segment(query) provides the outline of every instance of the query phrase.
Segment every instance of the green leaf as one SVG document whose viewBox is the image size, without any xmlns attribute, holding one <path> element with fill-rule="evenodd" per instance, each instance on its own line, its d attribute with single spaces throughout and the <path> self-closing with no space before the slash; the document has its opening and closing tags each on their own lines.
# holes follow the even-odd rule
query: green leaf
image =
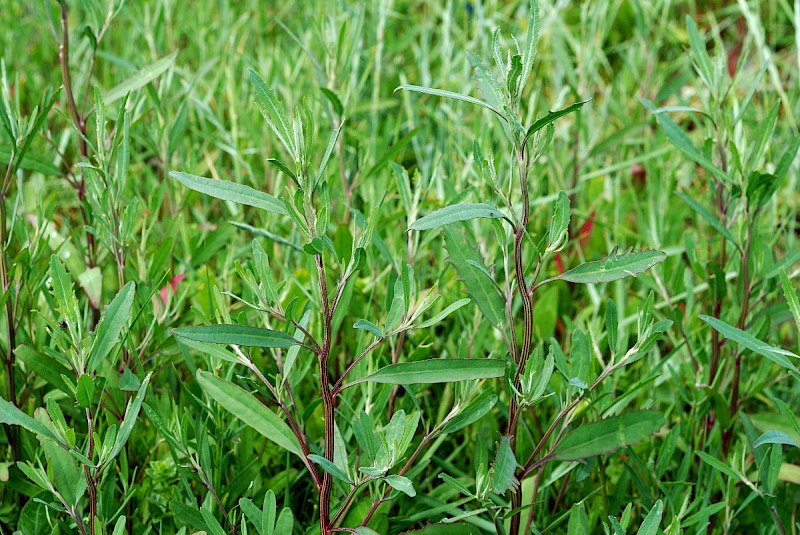
<svg viewBox="0 0 800 535">
<path fill-rule="evenodd" d="M 649 250 L 637 252 L 627 252 L 620 254 L 612 253 L 604 259 L 583 264 L 549 280 L 564 280 L 575 283 L 605 283 L 629 277 L 634 277 L 666 259 L 667 254 L 656 250 Z"/>
<path fill-rule="evenodd" d="M 697 451 L 696 454 L 700 457 L 702 461 L 724 474 L 738 481 L 742 479 L 740 475 L 732 468 L 715 457 L 703 451 Z"/>
<path fill-rule="evenodd" d="M 797 332 L 800 336 L 800 298 L 789 280 L 785 270 L 781 270 L 779 274 L 781 283 L 788 307 L 793 315 Z"/>
<path fill-rule="evenodd" d="M 91 376 L 84 374 L 78 379 L 76 387 L 76 399 L 79 407 L 86 408 L 90 406 L 93 400 L 94 394 L 94 385 Z"/>
<path fill-rule="evenodd" d="M 276 497 L 273 490 L 269 489 L 265 494 L 262 509 L 261 529 L 263 535 L 273 535 L 277 516 L 277 504 Z"/>
<path fill-rule="evenodd" d="M 535 121 L 528 129 L 525 135 L 523 143 L 527 141 L 532 135 L 548 125 L 553 123 L 560 118 L 573 112 L 576 111 L 586 104 L 589 100 L 574 103 L 560 110 L 554 111 L 549 111 L 547 115 Z"/>
<path fill-rule="evenodd" d="M 173 334 L 179 337 L 201 342 L 268 348 L 287 348 L 301 343 L 290 335 L 280 331 L 243 325 L 229 324 L 218 324 L 208 326 L 188 327 L 173 329 Z"/>
<path fill-rule="evenodd" d="M 384 338 L 384 333 L 378 326 L 371 322 L 364 319 L 360 319 L 354 323 L 353 327 L 356 329 L 360 329 L 365 330 L 371 333 L 375 336 L 379 338 Z"/>
<path fill-rule="evenodd" d="M 275 526 L 275 535 L 291 534 L 293 530 L 294 521 L 293 514 L 290 508 L 284 507 L 281 511 L 277 519 Z"/>
<path fill-rule="evenodd" d="M 516 488 L 520 482 L 515 478 L 515 474 L 518 464 L 513 450 L 510 444 L 510 437 L 503 436 L 498 446 L 494 466 L 494 472 L 492 478 L 492 490 L 497 494 L 503 495 L 509 490 Z"/>
<path fill-rule="evenodd" d="M 553 210 L 553 214 L 548 224 L 547 237 L 547 253 L 559 251 L 567 241 L 568 237 L 568 231 L 570 220 L 570 203 L 568 195 L 564 191 L 560 191 Z"/>
<path fill-rule="evenodd" d="M 451 304 L 431 318 L 415 326 L 415 328 L 426 328 L 437 324 L 453 312 L 461 308 L 471 301 L 467 298 L 463 298 Z"/>
<path fill-rule="evenodd" d="M 709 223 L 713 229 L 717 231 L 722 236 L 732 243 L 735 247 L 739 248 L 739 245 L 732 233 L 712 214 L 703 206 L 695 200 L 685 194 L 680 192 L 676 192 L 676 195 L 682 199 L 687 204 L 699 215 Z"/>
<path fill-rule="evenodd" d="M 378 383 L 402 385 L 452 382 L 502 377 L 505 369 L 505 362 L 498 359 L 430 359 L 421 361 L 393 364 L 382 368 L 372 374 L 350 383 L 347 387 L 363 382 L 374 382 Z"/>
<path fill-rule="evenodd" d="M 88 369 L 90 373 L 94 372 L 100 364 L 107 356 L 119 340 L 122 329 L 129 319 L 135 291 L 135 284 L 131 280 L 120 290 L 106 310 L 97 328 L 93 343 L 89 354 Z"/>
<path fill-rule="evenodd" d="M 273 91 L 255 71 L 251 68 L 249 71 L 249 77 L 252 85 L 255 91 L 255 101 L 264 117 L 287 151 L 296 162 L 299 158 L 299 153 L 291 127 L 284 108 Z"/>
<path fill-rule="evenodd" d="M 662 500 L 657 500 L 643 521 L 636 535 L 658 535 L 660 524 L 663 512 L 663 504 Z"/>
<path fill-rule="evenodd" d="M 103 464 L 107 464 L 117 456 L 127 442 L 130 435 L 137 420 L 146 391 L 153 372 L 149 372 L 142 382 L 136 396 L 128 402 L 126 410 L 112 449 L 106 459 L 102 460 Z"/>
<path fill-rule="evenodd" d="M 390 475 L 384 478 L 384 479 L 388 485 L 394 489 L 404 493 L 412 498 L 416 496 L 416 492 L 411 481 L 406 477 L 399 475 Z"/>
<path fill-rule="evenodd" d="M 680 150 L 683 154 L 708 171 L 720 180 L 727 183 L 731 181 L 730 177 L 723 171 L 716 166 L 713 162 L 694 146 L 690 139 L 681 128 L 664 113 L 657 113 L 650 102 L 642 100 L 646 107 L 656 114 L 657 120 L 664 131 L 670 143 Z"/>
<path fill-rule="evenodd" d="M 15 154 L 15 168 L 38 172 L 50 176 L 58 176 L 62 174 L 59 168 L 43 158 L 27 154 L 21 162 L 17 163 L 18 158 Z M 0 164 L 7 165 L 11 164 L 11 147 L 4 145 L 0 145 Z"/>
<path fill-rule="evenodd" d="M 491 411 L 498 399 L 497 395 L 493 394 L 490 390 L 485 390 L 454 417 L 446 423 L 443 429 L 443 433 L 453 433 L 475 422 Z"/>
<path fill-rule="evenodd" d="M 410 230 L 426 230 L 435 229 L 455 222 L 471 220 L 477 218 L 487 218 L 491 219 L 504 218 L 506 217 L 496 208 L 487 204 L 479 203 L 462 203 L 444 207 L 429 214 L 417 220 L 411 225 Z"/>
<path fill-rule="evenodd" d="M 18 425 L 40 436 L 51 440 L 63 446 L 63 442 L 46 426 L 40 422 L 26 414 L 8 400 L 0 397 L 0 423 L 11 425 Z"/>
<path fill-rule="evenodd" d="M 169 175 L 191 189 L 219 199 L 262 209 L 266 211 L 283 215 L 289 214 L 283 203 L 278 199 L 267 193 L 256 190 L 248 186 L 228 181 L 211 179 L 188 174 L 183 172 L 171 171 Z"/>
<path fill-rule="evenodd" d="M 148 66 L 143 68 L 116 86 L 105 93 L 102 97 L 103 102 L 107 105 L 144 86 L 151 82 L 170 68 L 174 63 L 177 56 L 177 51 L 156 61 Z"/>
<path fill-rule="evenodd" d="M 332 106 L 335 113 L 340 116 L 343 114 L 344 109 L 340 99 L 334 92 L 327 88 L 321 86 L 320 89 L 323 94 Z"/>
<path fill-rule="evenodd" d="M 394 91 L 402 90 L 426 94 L 465 102 L 485 108 L 497 114 L 501 119 L 505 120 L 503 113 L 486 102 L 470 96 L 446 90 L 407 84 L 404 84 L 397 87 Z"/>
<path fill-rule="evenodd" d="M 205 371 L 198 370 L 197 375 L 198 382 L 204 391 L 230 413 L 254 429 L 268 439 L 301 458 L 304 458 L 298 441 L 288 425 L 274 413 L 260 402 L 251 394 L 240 387 Z"/>
<path fill-rule="evenodd" d="M 50 268 L 49 272 L 52 280 L 53 294 L 56 300 L 59 311 L 64 317 L 71 335 L 73 343 L 79 343 L 81 339 L 81 326 L 78 302 L 72 286 L 72 280 L 57 255 L 52 255 L 50 261 Z"/>
<path fill-rule="evenodd" d="M 493 283 L 476 266 L 470 265 L 470 260 L 483 267 L 483 261 L 476 247 L 469 243 L 463 230 L 445 226 L 443 232 L 445 239 L 445 246 L 449 254 L 448 260 L 453 265 L 464 284 L 469 295 L 489 322 L 496 327 L 502 324 L 505 320 L 505 305 L 502 297 Z"/>
<path fill-rule="evenodd" d="M 204 507 L 200 510 L 205 524 L 208 530 L 210 535 L 226 535 L 224 530 L 217 520 L 214 517 L 210 511 L 209 511 Z"/>
<path fill-rule="evenodd" d="M 708 88 L 713 90 L 714 86 L 713 70 L 709 56 L 707 52 L 706 45 L 699 33 L 696 25 L 691 16 L 687 15 L 686 20 L 689 37 L 689 41 L 696 68 Z"/>
<path fill-rule="evenodd" d="M 800 358 L 798 355 L 786 350 L 772 346 L 756 338 L 750 334 L 713 317 L 700 314 L 700 318 L 725 337 L 754 352 L 761 355 L 774 362 L 788 369 L 796 371 L 796 366 L 786 357 Z"/>
<path fill-rule="evenodd" d="M 349 476 L 332 462 L 321 456 L 314 454 L 308 455 L 308 459 L 317 464 L 326 472 L 335 478 L 347 484 L 351 485 L 353 482 Z"/>
<path fill-rule="evenodd" d="M 800 448 L 800 444 L 791 436 L 781 431 L 771 430 L 764 433 L 754 442 L 753 447 L 756 448 L 765 444 L 774 444 L 791 445 L 797 448 Z"/>
<path fill-rule="evenodd" d="M 664 424 L 664 417 L 659 413 L 651 411 L 640 411 L 627 413 L 584 425 L 567 434 L 563 440 L 556 446 L 552 454 L 555 459 L 563 461 L 575 461 L 614 451 L 619 448 L 643 441 L 660 429 Z"/>
</svg>

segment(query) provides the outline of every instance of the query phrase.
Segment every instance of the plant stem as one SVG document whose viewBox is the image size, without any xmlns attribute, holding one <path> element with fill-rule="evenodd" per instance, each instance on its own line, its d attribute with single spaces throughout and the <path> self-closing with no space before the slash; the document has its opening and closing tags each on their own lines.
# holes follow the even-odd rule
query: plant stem
<svg viewBox="0 0 800 535">
<path fill-rule="evenodd" d="M 9 294 L 11 286 L 7 253 L 8 232 L 7 227 L 7 195 L 13 173 L 14 152 L 12 152 L 0 192 L 0 248 L 0 280 L 2 284 L 2 294 L 5 298 L 6 322 L 8 335 L 7 346 L 4 362 L 6 376 L 7 398 L 14 406 L 18 406 L 16 391 L 15 370 L 16 327 L 15 308 Z M 4 430 L 10 446 L 14 463 L 20 460 L 21 450 L 19 439 L 19 428 L 15 426 L 4 424 Z"/>
<path fill-rule="evenodd" d="M 329 303 L 326 279 L 326 272 L 321 254 L 316 254 L 315 258 L 322 309 L 324 333 L 322 347 L 318 356 L 319 368 L 319 377 L 324 417 L 324 455 L 327 460 L 333 462 L 335 450 L 334 433 L 334 423 L 335 401 L 331 388 L 328 361 L 331 347 L 332 333 L 332 314 Z M 331 532 L 330 503 L 332 488 L 332 476 L 325 471 L 322 475 L 322 483 L 319 494 L 319 504 L 320 530 L 322 535 L 327 535 Z"/>
<path fill-rule="evenodd" d="M 751 286 L 749 266 L 749 259 L 752 240 L 753 223 L 751 219 L 747 226 L 746 240 L 741 252 L 741 276 L 743 297 L 742 298 L 742 304 L 737 326 L 741 330 L 746 329 L 746 322 L 750 306 L 750 298 Z M 740 375 L 742 359 L 742 352 L 738 351 L 735 358 L 733 375 L 731 396 L 729 408 L 730 416 L 733 418 L 738 410 L 740 403 Z M 734 428 L 732 426 L 723 433 L 723 454 L 727 455 Z"/>
<path fill-rule="evenodd" d="M 88 149 L 86 141 L 87 133 L 87 118 L 80 113 L 74 95 L 69 62 L 69 52 L 70 52 L 67 2 L 63 0 L 60 3 L 60 16 L 62 40 L 59 47 L 59 63 L 69 112 L 75 126 L 79 132 L 78 138 L 80 154 L 83 159 L 88 159 Z M 85 225 L 89 225 L 90 221 L 85 205 L 86 193 L 86 186 L 85 173 L 81 170 L 81 178 L 75 189 L 79 200 L 82 217 Z M 95 247 L 94 235 L 87 230 L 86 234 L 87 246 L 87 267 L 94 267 Z M 93 312 L 93 326 L 99 319 L 99 309 L 90 302 Z M 86 76 L 91 78 L 91 67 Z M 94 56 L 90 65 L 94 66 Z"/>
<path fill-rule="evenodd" d="M 97 513 L 97 479 L 92 473 L 90 466 L 83 465 L 84 476 L 87 484 L 87 490 L 89 502 L 89 535 L 95 535 L 95 520 Z M 90 409 L 86 408 L 88 448 L 87 458 L 91 460 L 94 453 L 94 431 L 92 415 Z"/>
<path fill-rule="evenodd" d="M 520 391 L 520 378 L 523 372 L 530 354 L 533 335 L 534 321 L 532 294 L 529 289 L 525 279 L 522 245 L 526 231 L 529 218 L 529 196 L 527 180 L 528 170 L 528 165 L 523 146 L 517 149 L 517 160 L 523 204 L 521 224 L 514 229 L 514 266 L 517 288 L 519 294 L 522 301 L 523 325 L 523 334 L 519 354 L 515 356 L 515 363 L 517 367 L 514 377 L 513 383 L 515 390 Z M 513 391 L 510 400 L 506 434 L 510 439 L 511 449 L 516 453 L 516 440 L 519 406 Z M 521 522 L 521 512 L 517 511 L 511 518 L 510 535 L 518 535 Z M 511 510 L 518 510 L 521 505 L 521 490 L 514 490 L 511 496 Z"/>
</svg>

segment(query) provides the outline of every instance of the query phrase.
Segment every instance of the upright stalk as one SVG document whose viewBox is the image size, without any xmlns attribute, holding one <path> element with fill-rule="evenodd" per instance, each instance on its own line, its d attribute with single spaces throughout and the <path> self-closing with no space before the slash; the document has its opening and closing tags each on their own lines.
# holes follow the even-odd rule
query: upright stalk
<svg viewBox="0 0 800 535">
<path fill-rule="evenodd" d="M 14 153 L 12 152 L 10 161 L 7 168 L 0 193 L 0 248 L 0 280 L 2 284 L 2 292 L 5 297 L 6 324 L 8 334 L 7 345 L 7 351 L 4 357 L 4 364 L 6 376 L 7 399 L 17 407 L 16 386 L 14 368 L 15 363 L 16 329 L 15 307 L 13 301 L 8 294 L 11 287 L 7 251 L 8 236 L 7 225 L 7 196 L 13 174 Z M 19 440 L 19 432 L 18 427 L 4 424 L 4 428 L 12 454 L 12 459 L 15 463 L 20 460 L 21 450 Z"/>
<path fill-rule="evenodd" d="M 332 312 L 329 304 L 325 270 L 322 255 L 318 253 L 315 257 L 323 319 L 323 341 L 318 358 L 319 368 L 319 377 L 324 417 L 324 457 L 333 463 L 335 446 L 334 439 L 334 422 L 335 400 L 332 393 L 328 365 L 332 336 Z M 332 476 L 325 470 L 322 475 L 322 482 L 319 494 L 319 504 L 320 530 L 323 535 L 331 533 L 330 504 L 332 485 Z"/>
<path fill-rule="evenodd" d="M 68 10 L 66 1 L 62 0 L 60 4 L 61 42 L 59 46 L 59 61 L 68 110 L 73 122 L 79 133 L 78 138 L 80 154 L 83 159 L 88 159 L 87 132 L 87 116 L 79 110 L 74 94 L 73 86 L 69 62 L 70 47 L 68 21 Z M 86 185 L 85 172 L 81 170 L 80 181 L 74 186 L 79 201 L 82 218 L 86 227 L 91 223 L 85 206 L 86 192 Z M 88 267 L 95 267 L 95 242 L 94 235 L 86 230 L 87 260 Z M 99 319 L 99 309 L 90 301 L 93 313 L 93 326 Z M 87 89 L 94 62 L 94 54 L 87 74 Z M 86 95 L 84 95 L 82 110 L 86 108 Z"/>
<path fill-rule="evenodd" d="M 518 354 L 514 356 L 515 363 L 517 367 L 513 382 L 514 387 L 517 391 L 521 390 L 520 379 L 530 355 L 533 335 L 534 318 L 532 292 L 528 287 L 525 277 L 522 246 L 529 219 L 529 196 L 527 178 L 529 169 L 524 147 L 518 145 L 516 149 L 519 178 L 523 204 L 521 221 L 514 229 L 514 268 L 517 287 L 522 303 L 523 336 Z M 512 394 L 510 398 L 508 420 L 506 434 L 510 439 L 511 448 L 516 453 L 516 441 L 519 407 L 516 397 Z M 518 535 L 521 522 L 521 511 L 516 511 L 511 519 L 511 535 Z M 515 490 L 511 496 L 511 510 L 518 510 L 521 506 L 522 495 L 520 490 Z"/>
</svg>

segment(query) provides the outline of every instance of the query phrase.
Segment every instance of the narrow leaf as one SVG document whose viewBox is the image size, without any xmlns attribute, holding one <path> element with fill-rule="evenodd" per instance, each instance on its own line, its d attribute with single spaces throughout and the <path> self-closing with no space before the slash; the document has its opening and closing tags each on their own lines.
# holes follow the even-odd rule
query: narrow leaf
<svg viewBox="0 0 800 535">
<path fill-rule="evenodd" d="M 115 297 L 104 313 L 103 317 L 97 328 L 93 343 L 89 354 L 88 369 L 90 373 L 95 371 L 99 365 L 107 356 L 119 340 L 120 334 L 130 317 L 135 290 L 135 284 L 131 281 L 124 286 Z"/>
<path fill-rule="evenodd" d="M 754 442 L 753 447 L 756 448 L 765 444 L 774 444 L 791 445 L 797 448 L 800 448 L 800 443 L 788 434 L 781 431 L 771 430 L 764 433 Z"/>
<path fill-rule="evenodd" d="M 438 323 L 455 311 L 461 308 L 471 301 L 467 298 L 463 298 L 453 303 L 431 318 L 417 325 L 416 328 L 426 328 L 434 325 Z"/>
<path fill-rule="evenodd" d="M 268 193 L 262 192 L 245 185 L 223 180 L 216 180 L 175 171 L 171 171 L 169 175 L 191 189 L 222 200 L 255 207 L 270 212 L 284 215 L 288 214 L 282 202 Z"/>
<path fill-rule="evenodd" d="M 554 111 L 549 111 L 547 115 L 535 121 L 528 129 L 525 135 L 524 141 L 526 142 L 532 135 L 546 126 L 553 123 L 560 118 L 573 112 L 579 109 L 590 100 L 583 101 L 574 103 L 560 110 Z"/>
<path fill-rule="evenodd" d="M 660 524 L 663 512 L 663 504 L 662 500 L 657 500 L 643 521 L 636 535 L 658 535 Z"/>
<path fill-rule="evenodd" d="M 416 496 L 416 492 L 411 481 L 407 478 L 403 476 L 399 475 L 390 475 L 385 478 L 386 483 L 390 485 L 394 489 L 402 492 L 412 498 Z"/>
<path fill-rule="evenodd" d="M 142 382 L 136 396 L 129 401 L 112 449 L 107 458 L 103 460 L 104 464 L 109 462 L 118 455 L 126 443 L 138 418 L 142 403 L 144 399 L 148 385 L 152 375 L 150 371 Z"/>
<path fill-rule="evenodd" d="M 201 342 L 242 345 L 243 346 L 269 348 L 287 348 L 301 343 L 290 335 L 283 332 L 250 326 L 231 324 L 219 324 L 207 326 L 188 327 L 173 329 L 173 334 L 179 337 Z"/>
<path fill-rule="evenodd" d="M 274 92 L 254 70 L 250 68 L 249 73 L 249 77 L 255 91 L 255 101 L 264 117 L 272 129 L 293 159 L 298 160 L 298 151 L 292 131 L 284 109 Z"/>
<path fill-rule="evenodd" d="M 375 336 L 379 338 L 384 338 L 384 333 L 378 326 L 371 322 L 364 319 L 360 319 L 354 323 L 353 327 L 356 329 L 360 329 L 365 330 L 371 333 Z"/>
<path fill-rule="evenodd" d="M 484 276 L 479 269 L 470 264 L 471 261 L 483 266 L 482 258 L 475 246 L 469 243 L 463 230 L 445 226 L 443 232 L 445 239 L 445 246 L 449 254 L 448 260 L 455 268 L 460 278 L 464 282 L 467 292 L 491 325 L 498 326 L 505 321 L 505 305 L 502 297 L 491 280 Z"/>
<path fill-rule="evenodd" d="M 681 192 L 676 192 L 676 195 L 682 199 L 687 204 L 710 225 L 715 230 L 722 236 L 731 242 L 735 246 L 739 249 L 739 245 L 735 238 L 729 230 L 712 214 L 703 206 L 695 200 Z"/>
<path fill-rule="evenodd" d="M 494 471 L 492 479 L 492 491 L 503 496 L 509 490 L 516 488 L 519 483 L 515 475 L 518 464 L 513 449 L 511 448 L 509 436 L 503 436 L 498 446 L 494 466 Z"/>
<path fill-rule="evenodd" d="M 479 203 L 463 203 L 448 206 L 433 212 L 417 220 L 411 225 L 410 230 L 428 230 L 438 228 L 455 222 L 471 220 L 477 218 L 488 218 L 492 219 L 501 218 L 505 216 L 496 208 L 487 204 Z"/>
<path fill-rule="evenodd" d="M 229 412 L 264 436 L 264 437 L 303 459 L 303 455 L 296 437 L 285 422 L 248 392 L 234 384 L 202 370 L 198 370 L 197 375 L 198 382 L 203 390 Z"/>
<path fill-rule="evenodd" d="M 343 471 L 332 462 L 321 456 L 314 454 L 310 454 L 308 457 L 311 461 L 318 465 L 326 472 L 335 478 L 347 484 L 352 484 L 351 478 Z"/>
<path fill-rule="evenodd" d="M 794 365 L 787 357 L 800 358 L 799 356 L 789 351 L 772 346 L 756 338 L 750 334 L 713 317 L 700 314 L 700 318 L 725 337 L 754 352 L 761 355 L 778 364 L 790 370 L 797 370 Z"/>
<path fill-rule="evenodd" d="M 177 56 L 177 51 L 156 61 L 148 66 L 143 68 L 130 77 L 111 89 L 102 96 L 103 102 L 107 105 L 144 86 L 151 82 L 170 68 L 174 63 Z"/>
<path fill-rule="evenodd" d="M 486 414 L 490 412 L 499 398 L 489 390 L 485 390 L 454 417 L 443 427 L 443 433 L 453 433 L 477 421 Z"/>
<path fill-rule="evenodd" d="M 634 277 L 666 259 L 666 253 L 655 250 L 635 252 L 627 252 L 620 254 L 613 253 L 604 259 L 583 264 L 551 279 L 552 280 L 564 280 L 575 283 L 605 283 L 629 277 Z"/>
<path fill-rule="evenodd" d="M 346 386 L 351 386 L 365 381 L 387 384 L 396 384 L 400 385 L 415 384 L 452 382 L 500 377 L 504 374 L 505 362 L 498 359 L 430 359 L 414 362 L 400 363 L 387 366 L 363 378 L 357 380 Z"/>
<path fill-rule="evenodd" d="M 645 440 L 664 425 L 664 417 L 659 413 L 651 411 L 638 411 L 612 417 L 581 426 L 569 433 L 565 437 L 556 447 L 553 453 L 554 458 L 563 461 L 575 461 L 614 451 L 619 448 Z"/>
<path fill-rule="evenodd" d="M 503 119 L 505 120 L 504 116 L 500 111 L 493 107 L 488 103 L 479 99 L 470 96 L 457 93 L 451 91 L 433 88 L 414 85 L 404 84 L 396 88 L 395 91 L 399 90 L 403 90 L 421 93 L 465 102 L 483 107 L 493 112 Z"/>
</svg>

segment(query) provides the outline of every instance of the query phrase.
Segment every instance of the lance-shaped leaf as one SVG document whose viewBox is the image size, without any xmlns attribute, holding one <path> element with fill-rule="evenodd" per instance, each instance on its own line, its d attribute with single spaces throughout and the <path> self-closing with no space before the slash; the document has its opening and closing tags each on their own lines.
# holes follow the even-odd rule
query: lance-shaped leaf
<svg viewBox="0 0 800 535">
<path fill-rule="evenodd" d="M 245 185 L 223 180 L 216 180 L 175 171 L 171 171 L 169 175 L 191 189 L 219 199 L 262 209 L 270 212 L 284 215 L 288 213 L 282 202 L 268 193 L 262 192 Z"/>
<path fill-rule="evenodd" d="M 296 162 L 299 158 L 298 150 L 295 142 L 295 138 L 291 130 L 291 126 L 287 117 L 283 106 L 278 99 L 274 92 L 254 70 L 250 68 L 249 73 L 249 77 L 255 91 L 255 101 L 264 117 L 273 131 L 279 139 L 287 151 Z"/>
<path fill-rule="evenodd" d="M 78 302 L 72 284 L 72 279 L 57 255 L 52 255 L 50 261 L 50 266 L 49 273 L 52 280 L 53 293 L 59 310 L 64 317 L 73 341 L 73 343 L 79 343 L 81 339 L 81 323 Z"/>
<path fill-rule="evenodd" d="M 121 451 L 128 439 L 138 418 L 142 404 L 152 373 L 150 371 L 142 382 L 135 398 L 129 401 L 125 413 L 123 420 L 115 439 L 114 445 L 107 458 L 101 460 L 105 465 L 115 458 Z"/>
<path fill-rule="evenodd" d="M 568 195 L 564 191 L 560 191 L 554 208 L 552 217 L 549 222 L 547 232 L 547 253 L 559 251 L 564 245 L 568 238 L 568 231 L 570 219 L 570 203 Z"/>
<path fill-rule="evenodd" d="M 652 411 L 640 411 L 627 413 L 584 425 L 569 433 L 556 447 L 552 454 L 555 459 L 565 461 L 575 461 L 602 454 L 612 452 L 619 448 L 643 441 L 660 429 L 664 424 L 664 418 L 662 414 Z"/>
<path fill-rule="evenodd" d="M 178 52 L 176 52 L 162 58 L 138 71 L 133 75 L 105 93 L 102 97 L 103 102 L 107 105 L 144 86 L 151 82 L 170 68 L 174 63 Z"/>
<path fill-rule="evenodd" d="M 173 330 L 173 335 L 187 339 L 202 342 L 269 348 L 285 348 L 300 344 L 298 340 L 286 333 L 269 329 L 250 326 L 231 324 L 220 324 L 216 325 L 178 328 Z"/>
<path fill-rule="evenodd" d="M 430 359 L 419 361 L 394 364 L 386 366 L 371 374 L 346 385 L 345 388 L 360 383 L 369 381 L 378 383 L 399 385 L 452 382 L 502 377 L 505 369 L 505 361 L 497 359 Z"/>
<path fill-rule="evenodd" d="M 574 103 L 560 110 L 554 111 L 549 111 L 547 115 L 535 121 L 528 129 L 525 135 L 524 141 L 526 142 L 533 134 L 562 117 L 571 113 L 579 109 L 590 100 L 583 101 Z"/>
<path fill-rule="evenodd" d="M 93 343 L 89 354 L 88 369 L 90 373 L 95 371 L 99 365 L 106 357 L 119 340 L 120 333 L 130 317 L 135 289 L 135 284 L 131 281 L 124 286 L 115 297 L 104 313 L 103 318 L 97 328 Z"/>
<path fill-rule="evenodd" d="M 756 448 L 765 444 L 775 444 L 790 445 L 800 449 L 800 443 L 787 433 L 777 430 L 771 430 L 764 433 L 754 442 L 753 447 Z"/>
<path fill-rule="evenodd" d="M 450 433 L 455 432 L 477 421 L 491 410 L 499 398 L 489 390 L 485 390 L 454 417 L 446 423 L 443 429 L 443 433 Z"/>
<path fill-rule="evenodd" d="M 710 212 L 698 202 L 687 195 L 677 192 L 676 195 L 682 199 L 687 204 L 710 225 L 715 230 L 734 245 L 738 249 L 739 245 L 732 233 Z"/>
<path fill-rule="evenodd" d="M 506 217 L 496 208 L 485 203 L 462 203 L 444 207 L 429 214 L 417 220 L 411 225 L 410 230 L 428 230 L 438 228 L 455 222 L 464 221 L 480 218 L 488 218 L 493 219 Z"/>
<path fill-rule="evenodd" d="M 659 524 L 660 524 L 663 512 L 663 504 L 662 500 L 657 500 L 648 514 L 643 521 L 636 535 L 657 535 L 659 531 Z"/>
<path fill-rule="evenodd" d="M 18 425 L 40 436 L 52 440 L 63 447 L 67 447 L 48 427 L 25 413 L 9 401 L 0 397 L 0 423 L 10 425 Z"/>
<path fill-rule="evenodd" d="M 750 334 L 716 318 L 700 314 L 700 318 L 725 337 L 750 350 L 790 370 L 797 371 L 795 366 L 787 357 L 791 357 L 800 359 L 800 356 L 790 351 L 772 346 L 756 338 Z"/>
<path fill-rule="evenodd" d="M 394 489 L 402 492 L 412 498 L 416 496 L 416 492 L 411 481 L 407 478 L 403 476 L 399 475 L 389 475 L 383 479 Z"/>
<path fill-rule="evenodd" d="M 492 490 L 497 494 L 503 495 L 509 490 L 517 487 L 519 483 L 515 475 L 518 464 L 513 449 L 511 448 L 509 436 L 503 436 L 498 446 L 494 466 L 494 471 L 492 479 Z"/>
<path fill-rule="evenodd" d="M 303 459 L 303 455 L 299 443 L 288 425 L 280 418 L 251 394 L 237 385 L 202 370 L 198 370 L 197 375 L 198 382 L 204 391 L 230 413 L 271 441 Z"/>
<path fill-rule="evenodd" d="M 725 172 L 715 165 L 713 161 L 709 158 L 695 146 L 685 132 L 665 113 L 659 113 L 649 101 L 642 100 L 643 104 L 652 112 L 656 114 L 657 119 L 671 144 L 680 150 L 683 154 L 708 171 L 720 180 L 727 183 L 731 181 L 729 177 Z"/>
<path fill-rule="evenodd" d="M 403 90 L 421 93 L 465 102 L 483 107 L 497 114 L 501 119 L 505 120 L 505 117 L 503 113 L 488 103 L 482 100 L 466 95 L 446 90 L 420 86 L 407 84 L 403 84 L 396 88 L 395 91 L 399 90 Z"/>
<path fill-rule="evenodd" d="M 347 484 L 352 484 L 352 481 L 348 474 L 335 465 L 334 463 L 323 457 L 315 454 L 308 455 L 308 459 L 318 465 L 326 472 L 335 478 Z"/>
<path fill-rule="evenodd" d="M 627 252 L 620 254 L 613 253 L 604 259 L 583 264 L 548 280 L 564 280 L 575 283 L 606 283 L 629 277 L 634 277 L 666 259 L 667 255 L 663 252 L 654 250 L 636 252 Z"/>
<path fill-rule="evenodd" d="M 505 307 L 503 299 L 496 287 L 488 277 L 483 273 L 481 269 L 472 264 L 483 266 L 483 261 L 476 247 L 469 243 L 463 230 L 447 226 L 443 231 L 445 239 L 445 246 L 449 254 L 448 260 L 455 268 L 460 278 L 464 283 L 468 294 L 477 305 L 492 326 L 499 326 L 505 321 Z"/>
</svg>

